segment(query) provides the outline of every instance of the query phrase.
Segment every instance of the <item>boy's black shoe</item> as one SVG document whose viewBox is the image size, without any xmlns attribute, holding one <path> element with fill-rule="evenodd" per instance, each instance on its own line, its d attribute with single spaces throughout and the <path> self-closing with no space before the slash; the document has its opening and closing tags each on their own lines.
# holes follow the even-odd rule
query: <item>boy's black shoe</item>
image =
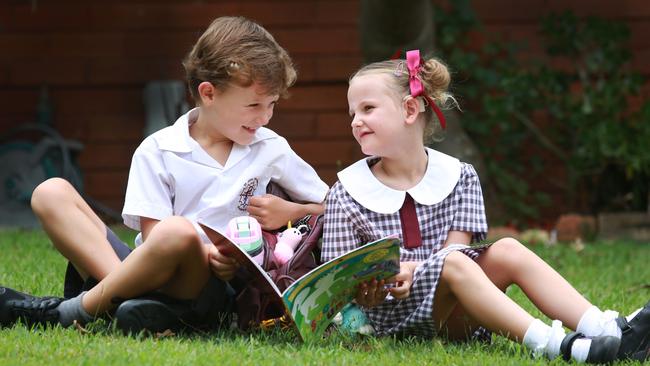
<svg viewBox="0 0 650 366">
<path fill-rule="evenodd" d="M 636 354 L 642 355 L 647 354 L 647 350 L 650 345 L 650 302 L 649 302 L 628 322 L 625 317 L 620 317 L 616 319 L 618 325 L 622 331 L 621 346 L 618 353 L 618 359 L 636 359 Z"/>
<path fill-rule="evenodd" d="M 58 324 L 59 313 L 56 309 L 63 299 L 56 297 L 38 297 L 30 295 L 5 287 L 0 287 L 0 327 L 9 327 L 20 320 L 29 327 L 32 327 L 39 324 L 44 325 L 51 325 Z"/>
<path fill-rule="evenodd" d="M 156 333 L 162 333 L 167 330 L 177 333 L 192 329 L 195 329 L 191 301 L 176 300 L 162 296 L 153 296 L 131 299 L 124 302 L 119 305 L 115 313 L 116 327 L 125 334 L 130 334 L 135 335 L 142 332 L 155 334 Z"/>
<path fill-rule="evenodd" d="M 616 360 L 621 341 L 619 338 L 612 336 L 600 336 L 591 338 L 591 344 L 587 358 L 585 362 L 592 364 L 600 364 L 609 363 Z M 560 352 L 564 359 L 567 361 L 571 360 L 571 349 L 574 343 L 577 339 L 586 338 L 583 334 L 575 332 L 570 332 L 562 341 L 560 348 Z"/>
</svg>

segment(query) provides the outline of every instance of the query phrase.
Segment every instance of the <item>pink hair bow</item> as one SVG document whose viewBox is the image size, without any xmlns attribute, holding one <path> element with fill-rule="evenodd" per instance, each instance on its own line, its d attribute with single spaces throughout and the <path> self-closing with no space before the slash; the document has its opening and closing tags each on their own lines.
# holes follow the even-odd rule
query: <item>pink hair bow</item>
<svg viewBox="0 0 650 366">
<path fill-rule="evenodd" d="M 415 98 L 421 96 L 425 98 L 437 117 L 442 128 L 446 129 L 446 120 L 441 110 L 426 93 L 423 85 L 419 77 L 421 62 L 420 54 L 419 50 L 409 50 L 406 54 L 408 73 L 409 71 L 409 84 L 411 96 Z"/>
</svg>

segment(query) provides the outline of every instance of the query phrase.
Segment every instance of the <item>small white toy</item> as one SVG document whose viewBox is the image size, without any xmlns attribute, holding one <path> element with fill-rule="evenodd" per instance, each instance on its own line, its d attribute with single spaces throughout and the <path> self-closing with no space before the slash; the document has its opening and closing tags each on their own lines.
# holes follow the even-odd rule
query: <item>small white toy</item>
<svg viewBox="0 0 650 366">
<path fill-rule="evenodd" d="M 308 227 L 305 225 L 301 225 L 295 228 L 291 227 L 291 222 L 289 221 L 287 228 L 282 233 L 278 234 L 278 240 L 275 247 L 274 254 L 275 260 L 278 265 L 284 265 L 293 255 L 304 234 L 308 231 Z"/>
</svg>

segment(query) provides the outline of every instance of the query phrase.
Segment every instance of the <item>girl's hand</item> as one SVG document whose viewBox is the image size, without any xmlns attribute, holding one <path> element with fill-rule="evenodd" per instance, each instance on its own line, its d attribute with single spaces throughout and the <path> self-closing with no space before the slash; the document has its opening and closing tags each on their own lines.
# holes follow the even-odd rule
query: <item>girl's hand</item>
<svg viewBox="0 0 650 366">
<path fill-rule="evenodd" d="M 388 293 L 384 286 L 386 282 L 383 280 L 380 281 L 374 280 L 360 284 L 358 290 L 355 300 L 357 304 L 367 308 L 373 307 L 381 304 L 384 300 Z"/>
<path fill-rule="evenodd" d="M 413 280 L 413 276 L 415 269 L 419 263 L 413 262 L 400 262 L 400 273 L 389 279 L 386 283 L 394 283 L 396 287 L 393 287 L 388 290 L 394 298 L 399 299 L 403 299 L 407 298 L 410 294 L 410 288 L 412 284 Z"/>
<path fill-rule="evenodd" d="M 215 246 L 211 245 L 209 250 L 208 257 L 210 266 L 212 271 L 216 276 L 222 280 L 227 281 L 231 280 L 234 276 L 239 267 L 239 263 L 234 259 L 226 256 L 219 251 Z"/>
<path fill-rule="evenodd" d="M 294 218 L 295 203 L 287 201 L 277 196 L 269 194 L 265 194 L 261 196 L 254 196 L 250 197 L 247 209 L 250 215 L 256 219 L 264 230 L 275 230 L 285 225 Z"/>
</svg>

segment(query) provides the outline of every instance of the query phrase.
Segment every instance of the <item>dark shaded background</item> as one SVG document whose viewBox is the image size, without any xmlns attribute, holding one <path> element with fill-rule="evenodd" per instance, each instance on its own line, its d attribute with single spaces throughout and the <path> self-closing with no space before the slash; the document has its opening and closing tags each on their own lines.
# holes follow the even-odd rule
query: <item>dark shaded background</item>
<svg viewBox="0 0 650 366">
<path fill-rule="evenodd" d="M 326 182 L 333 184 L 337 170 L 362 157 L 349 131 L 346 97 L 347 78 L 362 62 L 359 25 L 360 2 L 355 0 L 189 1 L 84 1 L 4 0 L 0 5 L 0 136 L 16 126 L 36 121 L 40 100 L 41 116 L 67 139 L 77 140 L 85 146 L 78 156 L 85 193 L 115 210 L 121 210 L 131 155 L 143 137 L 145 114 L 143 91 L 146 84 L 152 80 L 183 79 L 181 61 L 194 42 L 213 18 L 224 15 L 244 15 L 264 25 L 291 54 L 299 69 L 299 81 L 291 92 L 293 97 L 280 103 L 270 127 L 287 138 L 298 153 L 314 166 Z M 650 72 L 650 3 L 643 0 L 602 1 L 579 0 L 549 1 L 475 0 L 472 6 L 486 29 L 471 41 L 480 44 L 497 33 L 509 40 L 526 40 L 531 55 L 541 51 L 537 32 L 539 17 L 552 11 L 572 10 L 578 16 L 592 15 L 625 22 L 631 31 L 628 47 L 633 52 L 632 68 L 646 75 Z M 564 212 L 563 202 L 559 199 L 541 213 L 548 219 Z M 650 91 L 646 84 L 638 104 Z"/>
</svg>

